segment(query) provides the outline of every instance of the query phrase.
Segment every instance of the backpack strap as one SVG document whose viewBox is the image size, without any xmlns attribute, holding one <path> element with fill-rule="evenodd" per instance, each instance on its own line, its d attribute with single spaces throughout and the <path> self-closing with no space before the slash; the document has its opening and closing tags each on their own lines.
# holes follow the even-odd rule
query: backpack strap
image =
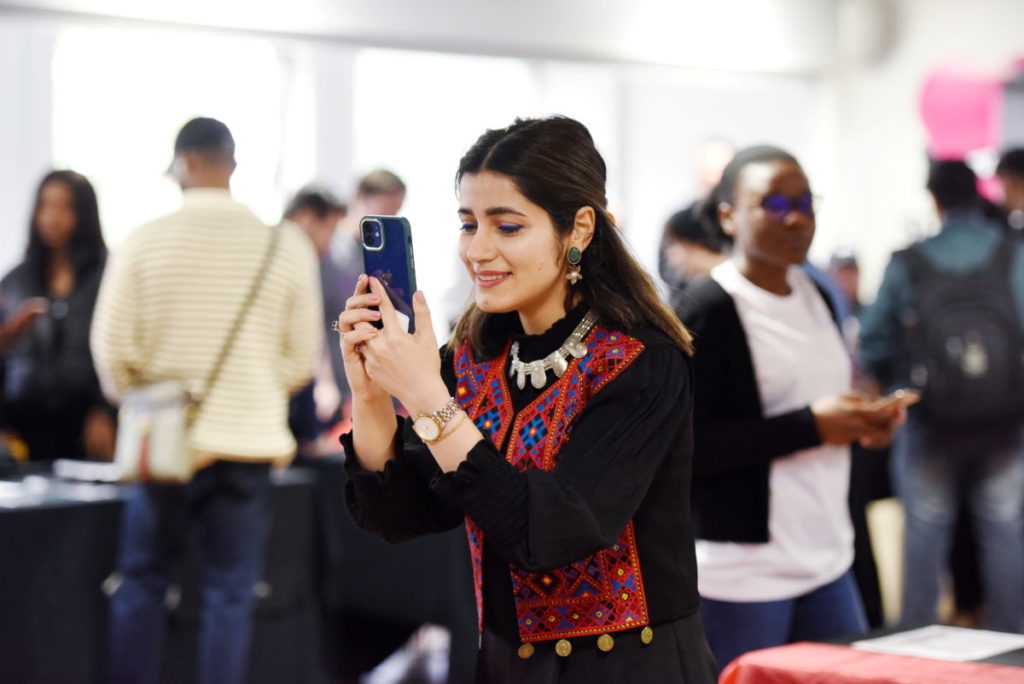
<svg viewBox="0 0 1024 684">
<path fill-rule="evenodd" d="M 922 243 L 917 243 L 895 253 L 902 256 L 908 268 L 908 275 L 912 283 L 918 283 L 929 277 L 942 277 L 947 273 L 940 269 L 930 260 L 925 256 L 921 247 Z M 982 262 L 973 269 L 964 274 L 982 271 L 994 270 L 1009 277 L 1010 272 L 1016 250 L 1016 240 L 1007 236 L 1000 236 L 993 249 L 988 259 Z"/>
</svg>

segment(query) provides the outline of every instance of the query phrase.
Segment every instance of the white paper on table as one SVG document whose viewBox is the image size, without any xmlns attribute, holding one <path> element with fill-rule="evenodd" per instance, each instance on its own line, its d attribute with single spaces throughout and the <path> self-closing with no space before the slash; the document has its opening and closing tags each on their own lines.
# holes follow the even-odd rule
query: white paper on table
<svg viewBox="0 0 1024 684">
<path fill-rule="evenodd" d="M 117 482 L 123 476 L 123 469 L 119 464 L 112 462 L 103 462 L 62 459 L 58 459 L 53 462 L 53 472 L 56 477 L 72 480 L 78 480 L 96 482 Z"/>
<path fill-rule="evenodd" d="M 1024 647 L 1024 635 L 940 625 L 933 625 L 877 638 L 852 642 L 851 647 L 863 650 L 944 660 L 965 661 L 983 659 Z"/>
</svg>

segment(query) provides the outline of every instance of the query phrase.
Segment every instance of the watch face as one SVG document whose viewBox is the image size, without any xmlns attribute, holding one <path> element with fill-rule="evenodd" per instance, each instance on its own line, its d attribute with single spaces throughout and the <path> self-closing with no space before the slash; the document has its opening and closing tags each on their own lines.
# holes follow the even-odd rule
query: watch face
<svg viewBox="0 0 1024 684">
<path fill-rule="evenodd" d="M 440 433 L 440 429 L 436 422 L 429 416 L 420 416 L 413 422 L 413 429 L 420 438 L 425 441 L 431 441 L 437 438 Z"/>
</svg>

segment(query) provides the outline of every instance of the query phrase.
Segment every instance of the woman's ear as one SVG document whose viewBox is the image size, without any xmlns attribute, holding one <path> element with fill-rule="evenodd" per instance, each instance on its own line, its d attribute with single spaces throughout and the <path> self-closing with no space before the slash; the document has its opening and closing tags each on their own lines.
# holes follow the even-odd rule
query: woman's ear
<svg viewBox="0 0 1024 684">
<path fill-rule="evenodd" d="M 589 206 L 584 206 L 579 209 L 576 214 L 572 231 L 569 242 L 571 246 L 576 246 L 582 251 L 586 249 L 593 237 L 596 223 L 596 215 L 594 209 Z"/>
<path fill-rule="evenodd" d="M 735 224 L 733 220 L 733 215 L 734 207 L 730 204 L 726 202 L 720 202 L 717 207 L 718 219 L 724 233 L 729 236 L 735 238 Z"/>
</svg>

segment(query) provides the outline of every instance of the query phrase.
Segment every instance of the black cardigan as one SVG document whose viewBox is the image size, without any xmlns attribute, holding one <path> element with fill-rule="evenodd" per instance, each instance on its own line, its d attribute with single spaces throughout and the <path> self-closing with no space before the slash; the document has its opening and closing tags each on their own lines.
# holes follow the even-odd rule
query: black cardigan
<svg viewBox="0 0 1024 684">
<path fill-rule="evenodd" d="M 692 503 L 697 538 L 714 541 L 768 543 L 769 480 L 771 460 L 822 444 L 810 406 L 769 418 L 763 417 L 763 410 L 748 342 L 732 297 L 713 279 L 705 278 L 688 287 L 677 300 L 676 312 L 695 336 L 696 353 L 693 358 L 695 391 L 693 480 Z"/>
</svg>

